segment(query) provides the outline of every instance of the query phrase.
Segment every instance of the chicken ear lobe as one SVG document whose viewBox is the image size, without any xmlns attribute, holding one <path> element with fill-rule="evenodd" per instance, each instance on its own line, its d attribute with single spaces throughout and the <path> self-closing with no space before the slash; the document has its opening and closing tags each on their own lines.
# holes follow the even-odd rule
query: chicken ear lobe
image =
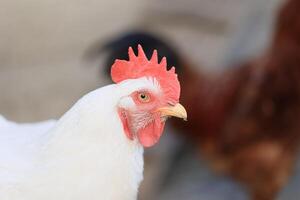
<svg viewBox="0 0 300 200">
<path fill-rule="evenodd" d="M 130 130 L 129 125 L 129 120 L 127 116 L 128 116 L 125 110 L 123 109 L 119 109 L 118 112 L 119 116 L 121 120 L 125 135 L 126 135 L 128 139 L 133 140 L 133 135 Z"/>
</svg>

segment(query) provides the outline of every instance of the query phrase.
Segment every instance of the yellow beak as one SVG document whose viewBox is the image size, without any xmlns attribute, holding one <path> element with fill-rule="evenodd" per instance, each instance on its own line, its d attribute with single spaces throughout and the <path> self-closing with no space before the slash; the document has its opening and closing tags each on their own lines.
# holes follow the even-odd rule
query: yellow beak
<svg viewBox="0 0 300 200">
<path fill-rule="evenodd" d="M 158 109 L 158 111 L 162 114 L 160 115 L 164 117 L 167 116 L 172 116 L 184 119 L 186 122 L 187 118 L 187 113 L 185 109 L 181 104 L 177 103 L 176 105 L 172 106 L 163 107 Z"/>
</svg>

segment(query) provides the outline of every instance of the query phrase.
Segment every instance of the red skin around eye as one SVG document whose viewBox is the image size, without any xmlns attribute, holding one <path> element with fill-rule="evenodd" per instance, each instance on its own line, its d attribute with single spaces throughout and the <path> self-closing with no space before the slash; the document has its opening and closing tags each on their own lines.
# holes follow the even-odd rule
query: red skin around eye
<svg viewBox="0 0 300 200">
<path fill-rule="evenodd" d="M 137 131 L 136 135 L 139 141 L 144 147 L 148 147 L 152 146 L 156 143 L 157 143 L 162 134 L 164 128 L 165 122 L 161 120 L 160 114 L 155 112 L 155 110 L 159 107 L 159 103 L 160 104 L 158 100 L 154 98 L 154 96 L 147 92 L 143 92 L 145 93 L 150 97 L 149 101 L 145 102 L 139 99 L 139 96 L 140 92 L 136 92 L 131 95 L 139 111 L 148 112 L 146 113 L 151 113 L 151 120 L 145 118 L 145 126 Z M 130 128 L 131 127 L 130 125 L 134 126 L 134 124 L 129 124 L 131 123 L 130 118 L 130 111 L 127 111 L 123 109 L 119 109 L 119 115 L 123 125 L 124 132 L 128 139 L 133 140 L 134 136 L 134 134 Z M 147 122 L 152 121 L 149 123 Z"/>
<path fill-rule="evenodd" d="M 144 106 L 147 105 L 153 105 L 154 102 L 155 104 L 156 99 L 154 98 L 154 94 L 153 96 L 150 92 L 144 91 L 140 91 L 138 92 L 134 92 L 131 96 L 137 106 L 144 105 Z M 139 98 L 139 95 L 142 93 L 146 94 L 149 98 L 150 99 L 146 102 L 141 101 Z"/>
</svg>

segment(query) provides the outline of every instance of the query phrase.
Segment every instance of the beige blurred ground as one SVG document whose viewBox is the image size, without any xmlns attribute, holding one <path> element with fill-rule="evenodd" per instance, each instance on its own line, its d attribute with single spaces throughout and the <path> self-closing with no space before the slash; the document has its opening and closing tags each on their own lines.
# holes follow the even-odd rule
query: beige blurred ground
<svg viewBox="0 0 300 200">
<path fill-rule="evenodd" d="M 82 62 L 82 57 L 85 51 L 97 41 L 103 42 L 112 36 L 120 34 L 125 30 L 138 27 L 154 32 L 162 33 L 168 38 L 172 40 L 179 50 L 190 57 L 192 62 L 198 63 L 213 68 L 226 62 L 231 52 L 237 48 L 239 52 L 243 52 L 250 55 L 258 53 L 268 41 L 272 23 L 272 14 L 276 9 L 278 0 L 228 0 L 224 1 L 216 0 L 212 1 L 206 0 L 173 1 L 167 0 L 160 1 L 156 0 L 103 1 L 95 0 L 88 1 L 80 0 L 67 0 L 63 1 L 55 0 L 0 0 L 0 113 L 12 120 L 21 121 L 32 121 L 59 117 L 79 98 L 85 93 L 106 83 L 105 79 L 100 76 L 99 66 Z M 239 40 L 244 40 L 250 45 L 244 45 L 241 51 Z M 256 29 L 248 31 L 246 27 L 251 26 Z M 256 40 L 246 41 L 250 36 Z"/>
<path fill-rule="evenodd" d="M 82 56 L 84 52 L 92 43 L 131 26 L 136 20 L 140 12 L 139 8 L 141 5 L 138 0 L 122 1 L 102 1 L 94 0 L 90 1 L 78 0 L 67 1 L 49 0 L 30 0 L 22 1 L 0 0 L 0 113 L 13 120 L 22 121 L 31 121 L 57 117 L 64 113 L 75 101 L 88 91 L 104 84 L 101 81 L 98 66 L 87 66 L 81 62 Z"/>
</svg>

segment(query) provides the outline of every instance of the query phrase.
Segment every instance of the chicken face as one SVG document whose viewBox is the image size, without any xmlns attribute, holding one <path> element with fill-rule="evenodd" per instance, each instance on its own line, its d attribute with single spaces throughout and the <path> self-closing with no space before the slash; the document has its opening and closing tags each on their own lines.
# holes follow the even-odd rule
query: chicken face
<svg viewBox="0 0 300 200">
<path fill-rule="evenodd" d="M 171 116 L 173 116 L 185 119 L 188 117 L 186 111 L 182 105 L 176 102 L 171 102 L 167 94 L 162 91 L 156 81 L 151 81 L 147 80 L 150 87 L 136 90 L 129 95 L 124 97 L 120 100 L 118 109 L 119 115 L 123 125 L 124 131 L 128 139 L 132 140 L 137 138 L 141 144 L 145 147 L 149 147 L 155 144 L 159 139 L 162 134 L 166 119 Z"/>
<path fill-rule="evenodd" d="M 174 67 L 167 71 L 167 61 L 165 57 L 159 62 L 158 61 L 157 51 L 155 50 L 150 60 L 146 56 L 141 46 L 138 44 L 138 55 L 135 54 L 130 46 L 128 53 L 129 55 L 129 60 L 116 60 L 111 69 L 111 73 L 112 79 L 115 83 L 123 85 L 123 90 L 128 90 L 128 88 L 134 88 L 120 101 L 119 108 L 119 113 L 126 135 L 130 139 L 137 137 L 139 141 L 143 146 L 148 147 L 154 145 L 161 136 L 167 117 L 172 116 L 178 117 L 186 119 L 187 114 L 183 106 L 179 105 L 180 89 L 180 85 Z M 143 87 L 137 86 L 144 83 Z"/>
</svg>

